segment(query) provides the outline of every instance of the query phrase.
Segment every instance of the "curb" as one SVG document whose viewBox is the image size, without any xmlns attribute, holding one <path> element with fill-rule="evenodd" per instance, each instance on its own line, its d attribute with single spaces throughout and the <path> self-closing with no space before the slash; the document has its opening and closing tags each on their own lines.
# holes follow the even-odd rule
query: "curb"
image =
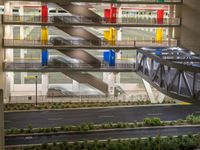
<svg viewBox="0 0 200 150">
<path fill-rule="evenodd" d="M 138 107 L 158 107 L 173 106 L 181 106 L 180 104 L 174 103 L 172 104 L 157 104 L 141 105 L 132 105 L 112 106 L 96 107 L 86 107 L 72 108 L 56 109 L 47 109 L 39 110 L 35 109 L 31 110 L 21 110 L 7 111 L 3 111 L 6 113 L 10 113 L 25 112 L 36 112 L 51 111 L 60 111 L 64 110 L 62 111 L 67 110 L 83 110 L 102 109 L 117 108 L 123 108 Z"/>
<path fill-rule="evenodd" d="M 37 133 L 27 134 L 11 135 L 6 135 L 6 137 L 17 137 L 32 136 L 48 135 L 52 135 L 67 134 L 80 134 L 89 133 L 102 132 L 117 131 L 124 131 L 137 130 L 152 129 L 160 129 L 167 128 L 165 129 L 172 128 L 183 128 L 188 127 L 186 128 L 195 127 L 200 127 L 200 124 L 196 125 L 191 125 L 187 124 L 189 125 L 181 125 L 165 126 L 157 126 L 147 127 L 143 127 L 127 128 L 121 128 L 105 129 L 94 130 L 84 131 L 68 131 L 64 132 L 62 131 L 63 132 L 47 133 Z"/>
</svg>

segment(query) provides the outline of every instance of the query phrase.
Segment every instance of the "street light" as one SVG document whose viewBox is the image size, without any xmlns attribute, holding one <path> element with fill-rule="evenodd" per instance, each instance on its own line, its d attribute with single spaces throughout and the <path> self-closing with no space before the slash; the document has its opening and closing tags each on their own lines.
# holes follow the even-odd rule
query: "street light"
<svg viewBox="0 0 200 150">
<path fill-rule="evenodd" d="M 36 87 L 35 85 L 36 89 L 36 94 L 35 92 L 36 96 L 36 106 L 37 104 L 37 82 L 38 76 L 35 76 L 35 81 Z"/>
</svg>

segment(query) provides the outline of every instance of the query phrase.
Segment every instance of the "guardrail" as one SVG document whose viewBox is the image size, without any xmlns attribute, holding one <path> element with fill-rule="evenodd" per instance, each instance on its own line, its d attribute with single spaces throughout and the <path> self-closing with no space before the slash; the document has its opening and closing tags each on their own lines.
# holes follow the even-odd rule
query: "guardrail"
<svg viewBox="0 0 200 150">
<path fill-rule="evenodd" d="M 49 48 L 57 48 L 61 47 L 66 48 L 74 48 L 78 47 L 79 48 L 83 47 L 83 48 L 87 47 L 89 48 L 93 48 L 98 47 L 96 48 L 114 47 L 119 49 L 121 47 L 127 48 L 142 47 L 176 47 L 177 45 L 177 41 L 175 40 L 166 40 L 161 42 L 157 42 L 154 40 L 130 40 L 112 41 L 96 40 L 65 40 L 64 42 L 61 40 L 57 40 L 53 42 L 49 41 L 35 40 L 30 40 L 22 39 L 24 40 L 14 39 L 3 39 L 2 44 L 3 47 L 19 47 L 30 48 L 39 47 L 44 48 L 42 47 Z"/>
<path fill-rule="evenodd" d="M 8 70 L 36 70 L 49 69 L 53 69 L 57 70 L 61 69 L 65 69 L 80 70 L 78 69 L 85 70 L 94 70 L 92 69 L 100 70 L 111 69 L 109 70 L 120 69 L 124 70 L 129 69 L 134 69 L 135 67 L 135 63 L 116 63 L 115 66 L 109 66 L 108 64 L 104 63 L 102 63 L 100 67 L 95 67 L 91 66 L 88 64 L 81 63 L 77 63 L 53 64 L 49 63 L 49 65 L 47 66 L 42 66 L 42 64 L 40 63 L 36 63 L 18 62 L 4 62 L 3 64 L 3 68 L 5 71 Z"/>
<path fill-rule="evenodd" d="M 128 18 L 126 17 L 120 18 L 116 18 L 116 22 L 114 23 L 110 23 L 110 21 L 106 18 L 87 17 L 71 16 L 51 16 L 47 17 L 35 16 L 18 16 L 4 15 L 2 18 L 3 25 L 4 24 L 13 24 L 11 23 L 18 24 L 42 24 L 40 25 L 45 24 L 51 25 L 62 26 L 66 24 L 80 24 L 85 25 L 83 24 L 98 25 L 104 25 L 108 24 L 108 25 L 112 24 L 128 26 L 127 25 L 151 25 L 157 25 L 161 26 L 165 25 L 173 25 L 177 26 L 181 24 L 181 19 L 179 18 L 167 18 L 163 19 L 163 22 L 160 18 L 160 23 L 158 23 L 156 18 L 148 18 L 148 19 L 137 17 Z"/>
<path fill-rule="evenodd" d="M 156 0 L 78 0 L 80 1 L 74 0 L 55 0 L 57 1 L 51 0 L 20 0 L 23 1 L 28 1 L 33 2 L 31 1 L 38 2 L 36 1 L 41 2 L 52 2 L 61 3 L 66 2 L 64 3 L 69 2 L 67 3 L 72 2 L 81 2 L 96 3 L 109 3 L 124 4 L 163 4 L 161 5 L 166 4 L 182 4 L 183 2 L 183 0 L 166 0 L 163 2 L 159 2 Z M 10 0 L 6 0 L 4 1 L 8 1 Z M 11 1 L 15 1 L 17 0 L 13 0 Z"/>
</svg>

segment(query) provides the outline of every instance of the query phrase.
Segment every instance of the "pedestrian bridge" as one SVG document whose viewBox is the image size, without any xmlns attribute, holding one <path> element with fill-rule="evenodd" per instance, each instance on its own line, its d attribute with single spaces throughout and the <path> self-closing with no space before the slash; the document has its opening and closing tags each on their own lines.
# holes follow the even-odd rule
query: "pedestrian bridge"
<svg viewBox="0 0 200 150">
<path fill-rule="evenodd" d="M 167 95 L 171 97 L 183 100 L 183 101 L 200 100 L 200 55 L 194 53 L 188 50 L 183 49 L 179 48 L 166 48 L 161 50 L 157 49 L 146 48 L 142 48 L 137 50 L 136 63 L 136 71 L 138 75 L 139 75 L 148 82 L 154 87 L 158 90 Z"/>
</svg>

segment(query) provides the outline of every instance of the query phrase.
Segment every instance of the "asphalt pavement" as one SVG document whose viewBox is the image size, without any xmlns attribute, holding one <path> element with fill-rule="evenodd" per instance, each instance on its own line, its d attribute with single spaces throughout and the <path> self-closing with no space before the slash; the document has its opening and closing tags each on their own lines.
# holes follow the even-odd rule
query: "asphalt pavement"
<svg viewBox="0 0 200 150">
<path fill-rule="evenodd" d="M 49 143 L 65 141 L 69 141 L 73 142 L 76 141 L 93 140 L 97 139 L 100 140 L 109 139 L 107 138 L 116 139 L 130 138 L 147 137 L 155 137 L 159 134 L 162 136 L 166 136 L 185 135 L 191 133 L 191 134 L 195 134 L 199 132 L 200 130 L 200 126 L 196 126 L 198 127 L 175 127 L 167 128 L 163 127 L 158 129 L 151 128 L 145 129 L 129 129 L 118 131 L 107 131 L 95 132 L 77 133 L 57 134 L 45 135 L 41 135 L 37 136 L 37 135 L 26 136 L 6 137 L 5 139 L 5 143 L 7 146 L 10 145 L 19 145 L 36 144 Z"/>
<path fill-rule="evenodd" d="M 91 109 L 69 110 L 49 110 L 43 111 L 21 112 L 5 112 L 5 129 L 12 128 L 25 128 L 30 125 L 35 128 L 53 127 L 65 125 L 78 125 L 82 123 L 91 122 L 98 124 L 100 123 L 113 122 L 127 122 L 142 121 L 146 117 L 159 117 L 163 121 L 170 121 L 180 119 L 184 119 L 188 115 L 194 113 L 200 113 L 200 105 L 174 105 L 170 106 L 159 106 L 137 107 L 109 108 Z"/>
</svg>

